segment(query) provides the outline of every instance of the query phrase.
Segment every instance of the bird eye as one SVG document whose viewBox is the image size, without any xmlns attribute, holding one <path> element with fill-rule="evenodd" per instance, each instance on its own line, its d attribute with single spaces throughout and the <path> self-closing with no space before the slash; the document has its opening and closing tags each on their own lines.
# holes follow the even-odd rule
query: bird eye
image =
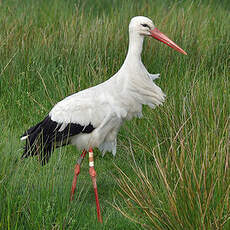
<svg viewBox="0 0 230 230">
<path fill-rule="evenodd" d="M 142 24 L 143 27 L 150 27 L 146 24 Z"/>
</svg>

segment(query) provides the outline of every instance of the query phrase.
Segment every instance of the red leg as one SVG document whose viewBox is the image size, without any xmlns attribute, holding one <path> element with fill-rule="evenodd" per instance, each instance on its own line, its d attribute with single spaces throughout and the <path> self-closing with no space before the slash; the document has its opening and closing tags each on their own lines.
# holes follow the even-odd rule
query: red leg
<svg viewBox="0 0 230 230">
<path fill-rule="evenodd" d="M 81 155 L 77 161 L 76 165 L 75 166 L 74 172 L 74 176 L 72 184 L 71 194 L 70 197 L 70 201 L 72 201 L 74 196 L 75 191 L 77 182 L 77 178 L 80 172 L 80 166 L 87 152 L 84 149 Z"/>
<path fill-rule="evenodd" d="M 97 184 L 96 183 L 96 172 L 94 168 L 93 151 L 91 147 L 89 150 L 89 173 L 91 177 L 94 190 L 96 203 L 97 210 L 97 214 L 98 222 L 101 222 L 102 224 L 102 220 L 100 208 L 98 196 Z"/>
</svg>

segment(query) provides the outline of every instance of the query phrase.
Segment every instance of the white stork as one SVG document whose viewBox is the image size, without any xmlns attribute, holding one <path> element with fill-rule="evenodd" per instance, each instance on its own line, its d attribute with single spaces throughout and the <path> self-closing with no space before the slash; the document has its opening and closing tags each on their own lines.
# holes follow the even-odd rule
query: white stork
<svg viewBox="0 0 230 230">
<path fill-rule="evenodd" d="M 142 117 L 142 105 L 147 105 L 153 108 L 163 103 L 165 99 L 165 95 L 162 90 L 152 81 L 159 77 L 159 74 L 150 74 L 141 61 L 141 56 L 144 37 L 149 36 L 154 38 L 166 44 L 181 53 L 186 55 L 186 52 L 158 30 L 148 17 L 138 16 L 131 19 L 129 26 L 129 46 L 127 55 L 125 60 L 119 71 L 108 80 L 96 86 L 81 91 L 67 97 L 55 105 L 45 119 L 36 125 L 27 130 L 23 136 L 22 134 L 21 140 L 26 140 L 24 151 L 22 158 L 37 155 L 43 164 L 47 163 L 55 147 L 71 144 L 83 151 L 75 167 L 75 171 L 71 193 L 71 199 L 72 201 L 75 189 L 78 175 L 80 171 L 80 166 L 87 152 L 89 152 L 89 164 L 90 168 L 89 172 L 92 179 L 96 201 L 98 221 L 102 222 L 98 197 L 96 181 L 96 173 L 94 168 L 93 153 L 93 148 L 99 148 L 103 154 L 108 151 L 116 155 L 117 135 L 121 126 L 125 120 L 129 120 L 134 117 Z"/>
</svg>

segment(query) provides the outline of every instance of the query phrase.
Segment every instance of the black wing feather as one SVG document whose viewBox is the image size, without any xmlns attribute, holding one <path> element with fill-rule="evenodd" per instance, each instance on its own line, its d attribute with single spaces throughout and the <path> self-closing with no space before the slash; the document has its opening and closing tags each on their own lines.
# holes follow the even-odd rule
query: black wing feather
<svg viewBox="0 0 230 230">
<path fill-rule="evenodd" d="M 24 154 L 23 152 L 22 158 L 26 158 L 32 156 L 39 155 L 39 158 L 42 164 L 43 165 L 47 163 L 55 147 L 60 147 L 69 144 L 69 137 L 74 136 L 80 133 L 91 133 L 95 129 L 91 123 L 86 126 L 81 126 L 83 125 L 73 123 L 69 123 L 64 130 L 58 131 L 62 124 L 51 120 L 50 116 L 46 116 L 44 120 L 27 130 L 22 136 L 28 136 L 24 149 Z"/>
</svg>

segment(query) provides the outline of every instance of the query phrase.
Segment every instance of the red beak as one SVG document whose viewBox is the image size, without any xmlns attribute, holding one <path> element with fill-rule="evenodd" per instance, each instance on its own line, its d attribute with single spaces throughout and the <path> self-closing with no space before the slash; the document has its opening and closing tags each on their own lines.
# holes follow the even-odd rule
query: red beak
<svg viewBox="0 0 230 230">
<path fill-rule="evenodd" d="M 152 31 L 149 32 L 151 32 L 151 36 L 156 39 L 164 43 L 170 47 L 183 54 L 187 55 L 187 53 L 181 48 L 171 40 L 165 35 L 162 33 L 155 27 Z"/>
</svg>

